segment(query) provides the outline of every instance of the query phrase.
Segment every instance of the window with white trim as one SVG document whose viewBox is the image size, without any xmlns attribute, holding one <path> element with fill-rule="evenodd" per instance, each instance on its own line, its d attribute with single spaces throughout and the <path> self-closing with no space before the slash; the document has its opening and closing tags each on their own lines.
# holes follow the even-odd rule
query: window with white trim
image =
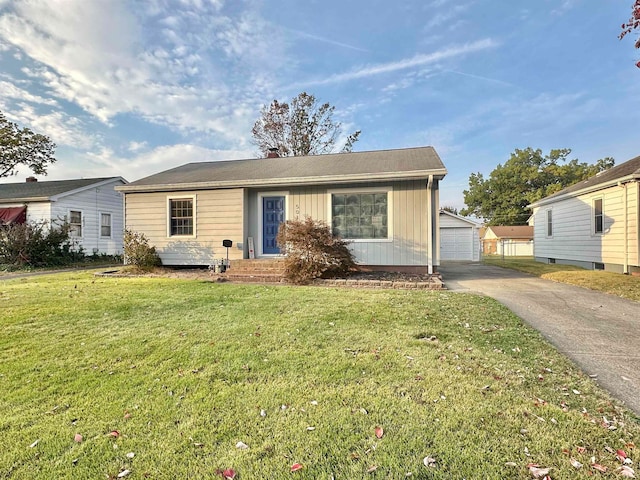
<svg viewBox="0 0 640 480">
<path fill-rule="evenodd" d="M 111 213 L 100 213 L 100 237 L 110 238 L 112 229 L 111 217 Z"/>
<path fill-rule="evenodd" d="M 185 198 L 173 198 L 169 199 L 169 236 L 190 236 L 194 235 L 194 197 L 187 197 Z"/>
<path fill-rule="evenodd" d="M 546 211 L 546 236 L 548 237 L 552 237 L 553 235 L 553 221 L 552 210 L 550 209 Z"/>
<path fill-rule="evenodd" d="M 593 199 L 593 216 L 594 234 L 604 234 L 604 223 L 603 202 L 603 198 Z"/>
<path fill-rule="evenodd" d="M 390 222 L 389 213 L 389 191 L 355 191 L 335 192 L 331 193 L 331 225 L 333 234 L 349 240 L 385 240 L 390 238 L 389 226 Z"/>
<path fill-rule="evenodd" d="M 69 210 L 69 233 L 70 237 L 75 237 L 77 238 L 82 237 L 83 233 L 82 211 Z"/>
</svg>

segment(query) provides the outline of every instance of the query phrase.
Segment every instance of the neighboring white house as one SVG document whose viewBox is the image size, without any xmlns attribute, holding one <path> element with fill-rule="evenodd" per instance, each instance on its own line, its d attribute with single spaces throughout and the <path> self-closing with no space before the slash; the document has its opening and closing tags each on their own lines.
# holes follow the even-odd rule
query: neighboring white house
<svg viewBox="0 0 640 480">
<path fill-rule="evenodd" d="M 234 243 L 228 257 L 231 261 L 256 257 L 277 259 L 281 253 L 275 240 L 279 226 L 283 221 L 310 218 L 328 223 L 334 233 L 348 240 L 358 263 L 373 269 L 390 269 L 431 273 L 439 264 L 439 182 L 448 172 L 432 146 L 406 149 L 290 157 L 278 157 L 276 152 L 269 158 L 191 163 L 147 177 L 117 189 L 125 194 L 126 226 L 131 230 L 143 233 L 156 248 L 165 265 L 209 265 L 214 258 L 226 257 L 225 239 Z"/>
<path fill-rule="evenodd" d="M 535 220 L 535 238 L 534 257 L 540 262 L 571 264 L 590 269 L 601 269 L 623 273 L 640 272 L 640 241 L 639 236 L 640 210 L 639 206 L 640 192 L 640 156 L 531 204 Z"/>
<path fill-rule="evenodd" d="M 441 261 L 480 261 L 480 240 L 479 231 L 482 225 L 472 220 L 452 213 L 445 210 L 441 210 L 439 215 L 440 219 L 440 257 Z"/>
<path fill-rule="evenodd" d="M 75 244 L 83 248 L 86 254 L 103 254 L 114 255 L 123 253 L 123 233 L 124 229 L 123 208 L 123 196 L 113 188 L 128 183 L 122 177 L 80 179 L 53 181 L 38 181 L 33 177 L 29 177 L 26 182 L 0 184 L 0 224 L 46 221 L 50 223 L 60 222 L 65 219 L 69 222 L 71 238 Z"/>
<path fill-rule="evenodd" d="M 533 256 L 533 247 L 534 227 L 526 225 L 524 226 L 488 226 L 485 231 L 482 240 L 482 249 L 484 254 L 490 255 L 515 256 Z"/>
</svg>

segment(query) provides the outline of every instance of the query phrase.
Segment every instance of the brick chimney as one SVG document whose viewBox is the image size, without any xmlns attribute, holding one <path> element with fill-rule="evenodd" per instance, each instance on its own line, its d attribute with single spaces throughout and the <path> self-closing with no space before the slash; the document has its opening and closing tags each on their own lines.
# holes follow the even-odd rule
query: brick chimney
<svg viewBox="0 0 640 480">
<path fill-rule="evenodd" d="M 278 150 L 280 150 L 276 147 L 271 147 L 273 148 L 269 148 L 269 153 L 268 153 L 266 158 L 279 158 L 280 156 Z"/>
<path fill-rule="evenodd" d="M 36 177 L 32 176 L 26 178 L 26 182 L 29 183 L 37 182 L 38 181 Z"/>
</svg>

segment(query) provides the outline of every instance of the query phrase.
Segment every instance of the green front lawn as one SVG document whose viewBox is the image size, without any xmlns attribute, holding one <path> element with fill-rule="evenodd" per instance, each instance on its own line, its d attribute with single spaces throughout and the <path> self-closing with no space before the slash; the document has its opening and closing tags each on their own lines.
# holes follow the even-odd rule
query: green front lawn
<svg viewBox="0 0 640 480">
<path fill-rule="evenodd" d="M 625 275 L 616 273 L 592 270 L 586 270 L 582 268 L 569 265 L 538 263 L 531 257 L 503 257 L 495 255 L 493 256 L 484 256 L 482 261 L 487 264 L 520 271 L 551 280 L 587 288 L 615 295 L 635 301 L 640 301 L 640 276 Z"/>
<path fill-rule="evenodd" d="M 233 468 L 237 479 L 356 479 L 360 478 L 481 479 L 532 479 L 528 463 L 551 469 L 552 479 L 592 478 L 591 456 L 611 474 L 621 465 L 614 452 L 621 448 L 637 465 L 638 455 L 632 444 L 640 444 L 640 420 L 613 401 L 588 378 L 508 310 L 489 298 L 448 292 L 336 289 L 315 287 L 247 286 L 159 278 L 94 279 L 90 273 L 64 274 L 0 282 L 0 326 L 0 428 L 4 447 L 0 451 L 0 479 L 122 478 L 139 479 L 224 478 L 215 472 Z M 579 470 L 571 465 L 571 458 L 584 464 Z M 303 467 L 291 473 L 293 464 Z"/>
</svg>

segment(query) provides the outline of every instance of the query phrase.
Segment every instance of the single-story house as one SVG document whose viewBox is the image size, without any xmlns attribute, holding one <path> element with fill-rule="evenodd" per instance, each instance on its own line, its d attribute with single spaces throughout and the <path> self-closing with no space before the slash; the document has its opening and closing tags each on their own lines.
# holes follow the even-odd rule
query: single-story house
<svg viewBox="0 0 640 480">
<path fill-rule="evenodd" d="M 640 272 L 640 239 L 639 235 L 640 217 L 640 160 L 639 156 L 531 204 L 535 221 L 535 259 L 542 262 L 569 264 L 589 269 L 601 269 L 623 273 Z"/>
<path fill-rule="evenodd" d="M 95 178 L 54 181 L 39 181 L 34 177 L 29 177 L 26 182 L 0 184 L 0 224 L 35 222 L 46 222 L 50 225 L 65 219 L 69 222 L 71 240 L 87 254 L 103 254 L 114 255 L 123 253 L 123 236 L 124 226 L 122 194 L 115 191 L 115 187 L 128 183 L 121 177 Z"/>
<path fill-rule="evenodd" d="M 276 152 L 267 158 L 191 163 L 147 177 L 117 188 L 125 197 L 125 222 L 128 229 L 144 234 L 155 247 L 165 265 L 208 265 L 228 254 L 222 240 L 230 240 L 233 246 L 229 251 L 229 261 L 251 258 L 275 258 L 281 254 L 275 240 L 281 221 L 308 217 L 326 222 L 335 233 L 348 240 L 359 264 L 375 268 L 430 272 L 439 265 L 439 182 L 448 172 L 433 147 L 292 157 L 279 157 Z"/>
<path fill-rule="evenodd" d="M 445 210 L 440 210 L 440 257 L 441 261 L 480 261 L 480 240 L 479 231 L 481 224 L 463 216 L 460 216 Z"/>
<path fill-rule="evenodd" d="M 487 226 L 482 237 L 483 254 L 490 255 L 519 256 L 533 256 L 534 227 L 526 225 L 524 226 Z"/>
</svg>

